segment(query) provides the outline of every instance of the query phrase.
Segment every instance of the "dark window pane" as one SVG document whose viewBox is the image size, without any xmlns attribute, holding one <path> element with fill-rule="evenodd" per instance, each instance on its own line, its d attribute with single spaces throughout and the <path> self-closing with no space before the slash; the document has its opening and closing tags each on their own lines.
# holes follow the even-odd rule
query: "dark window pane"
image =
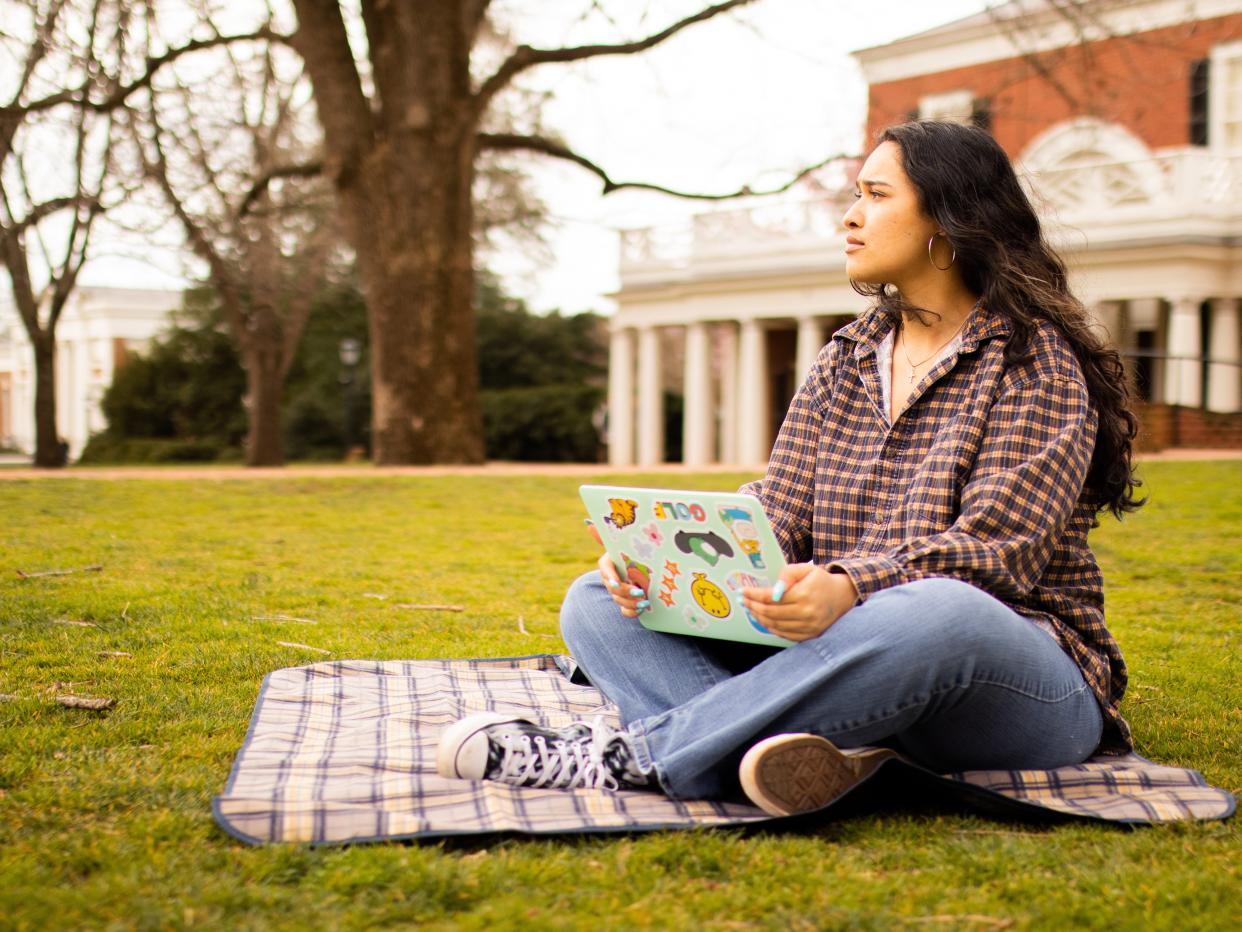
<svg viewBox="0 0 1242 932">
<path fill-rule="evenodd" d="M 1207 146 L 1209 141 L 1209 59 L 1201 59 L 1191 63 L 1190 73 L 1189 102 L 1189 144 L 1199 146 Z"/>
</svg>

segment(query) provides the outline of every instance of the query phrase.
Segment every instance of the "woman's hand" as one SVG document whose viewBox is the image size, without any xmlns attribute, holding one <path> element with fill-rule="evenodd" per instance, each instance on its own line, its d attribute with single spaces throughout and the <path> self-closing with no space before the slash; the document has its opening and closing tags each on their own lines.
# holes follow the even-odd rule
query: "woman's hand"
<svg viewBox="0 0 1242 932">
<path fill-rule="evenodd" d="M 782 570 L 777 587 L 747 587 L 742 590 L 744 604 L 771 633 L 796 641 L 811 639 L 821 634 L 856 603 L 858 594 L 849 576 L 843 573 L 831 573 L 812 563 L 792 564 Z"/>
<path fill-rule="evenodd" d="M 623 616 L 634 618 L 651 607 L 645 592 L 628 581 L 621 578 L 609 555 L 605 552 L 600 557 L 598 563 L 599 570 L 605 584 L 608 588 L 613 600 L 620 608 Z"/>
</svg>

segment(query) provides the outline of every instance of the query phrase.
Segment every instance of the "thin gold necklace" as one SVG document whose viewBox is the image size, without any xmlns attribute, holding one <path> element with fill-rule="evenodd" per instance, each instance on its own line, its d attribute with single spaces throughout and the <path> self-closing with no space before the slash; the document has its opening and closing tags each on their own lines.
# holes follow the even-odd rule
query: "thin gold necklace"
<svg viewBox="0 0 1242 932">
<path fill-rule="evenodd" d="M 904 335 L 904 325 L 900 333 L 902 351 L 910 367 L 909 384 L 914 385 L 916 370 L 935 357 L 956 338 L 963 328 L 970 315 L 969 313 L 950 337 L 922 361 L 916 364 L 912 360 L 908 352 L 907 344 Z"/>
</svg>

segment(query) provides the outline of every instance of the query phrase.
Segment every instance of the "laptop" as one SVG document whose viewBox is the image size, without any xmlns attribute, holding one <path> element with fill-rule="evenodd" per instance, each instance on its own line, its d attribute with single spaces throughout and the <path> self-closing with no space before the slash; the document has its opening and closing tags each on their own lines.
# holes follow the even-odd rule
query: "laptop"
<svg viewBox="0 0 1242 932">
<path fill-rule="evenodd" d="M 754 496 L 737 493 L 658 489 L 617 486 L 583 485 L 579 491 L 597 534 L 623 580 L 645 591 L 652 607 L 638 616 L 644 627 L 656 631 L 775 646 L 788 646 L 794 642 L 772 634 L 739 601 L 742 587 L 775 585 L 786 562 L 762 506 Z"/>
</svg>

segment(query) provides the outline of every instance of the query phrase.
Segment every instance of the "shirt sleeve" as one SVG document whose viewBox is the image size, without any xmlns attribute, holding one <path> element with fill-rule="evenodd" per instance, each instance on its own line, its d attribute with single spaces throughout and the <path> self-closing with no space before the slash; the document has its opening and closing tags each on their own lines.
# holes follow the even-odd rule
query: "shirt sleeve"
<svg viewBox="0 0 1242 932">
<path fill-rule="evenodd" d="M 883 554 L 845 558 L 832 562 L 827 569 L 848 574 L 863 599 L 881 589 L 929 577 L 956 577 L 1009 602 L 1021 602 L 1038 581 L 1051 558 L 1080 497 L 1094 449 L 1097 419 L 1084 384 L 1073 377 L 1055 375 L 1014 385 L 994 403 L 973 472 L 962 491 L 959 515 L 950 528 L 938 533 L 909 540 Z"/>
<path fill-rule="evenodd" d="M 811 560 L 815 470 L 825 409 L 837 352 L 837 343 L 831 342 L 820 354 L 792 401 L 772 449 L 764 478 L 741 486 L 739 492 L 755 495 L 762 505 L 787 561 L 793 564 Z"/>
</svg>

